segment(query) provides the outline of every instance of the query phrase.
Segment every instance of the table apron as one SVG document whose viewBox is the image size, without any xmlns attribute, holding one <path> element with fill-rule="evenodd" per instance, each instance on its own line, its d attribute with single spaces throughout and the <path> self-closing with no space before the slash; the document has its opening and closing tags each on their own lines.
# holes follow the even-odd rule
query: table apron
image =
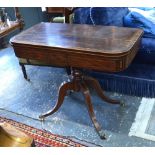
<svg viewBox="0 0 155 155">
<path fill-rule="evenodd" d="M 113 72 L 118 72 L 123 70 L 126 69 L 135 55 L 135 52 L 133 51 L 122 56 L 112 56 L 114 57 L 103 56 L 96 54 L 90 54 L 83 52 L 74 52 L 62 50 L 57 50 L 50 48 L 37 48 L 21 46 L 13 46 L 14 48 L 15 53 L 18 58 L 23 58 L 28 59 L 41 61 L 46 63 L 52 66 L 65 67 L 73 67 L 89 69 L 100 71 Z"/>
</svg>

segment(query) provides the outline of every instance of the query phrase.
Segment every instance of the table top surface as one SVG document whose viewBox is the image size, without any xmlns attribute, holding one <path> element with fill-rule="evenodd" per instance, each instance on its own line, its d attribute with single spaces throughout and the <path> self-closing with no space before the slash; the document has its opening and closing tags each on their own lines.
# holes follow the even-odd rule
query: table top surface
<svg viewBox="0 0 155 155">
<path fill-rule="evenodd" d="M 97 26 L 81 24 L 71 24 L 49 23 L 44 23 L 42 22 L 26 30 L 15 36 L 10 40 L 11 44 L 18 44 L 37 46 L 58 48 L 61 49 L 74 50 L 78 51 L 107 53 L 112 54 L 116 54 L 120 53 L 127 52 L 132 48 L 138 39 L 142 36 L 143 32 L 141 29 L 133 28 L 120 27 L 110 26 Z"/>
</svg>

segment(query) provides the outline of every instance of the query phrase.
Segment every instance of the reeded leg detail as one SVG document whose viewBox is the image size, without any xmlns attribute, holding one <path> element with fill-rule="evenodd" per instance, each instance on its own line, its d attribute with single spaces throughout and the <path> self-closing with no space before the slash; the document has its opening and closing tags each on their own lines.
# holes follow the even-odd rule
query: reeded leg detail
<svg viewBox="0 0 155 155">
<path fill-rule="evenodd" d="M 68 90 L 72 90 L 73 88 L 73 83 L 72 82 L 68 82 L 66 83 L 65 81 L 64 84 L 63 82 L 59 88 L 59 92 L 58 97 L 56 104 L 53 109 L 47 112 L 46 113 L 39 116 L 40 119 L 43 119 L 48 116 L 51 115 L 57 111 L 61 106 L 63 102 Z"/>
<path fill-rule="evenodd" d="M 101 127 L 97 120 L 94 112 L 93 107 L 91 100 L 90 93 L 85 83 L 83 82 L 82 81 L 80 85 L 81 89 L 81 90 L 83 94 L 84 95 L 88 110 L 90 117 L 93 123 L 95 128 L 101 139 L 106 139 L 104 132 L 101 128 Z"/>
<path fill-rule="evenodd" d="M 121 102 L 120 101 L 111 99 L 105 95 L 104 94 L 102 89 L 98 81 L 95 79 L 94 78 L 85 76 L 84 79 L 88 84 L 92 84 L 93 88 L 94 88 L 99 96 L 104 100 L 109 103 L 114 104 L 121 104 Z"/>
</svg>

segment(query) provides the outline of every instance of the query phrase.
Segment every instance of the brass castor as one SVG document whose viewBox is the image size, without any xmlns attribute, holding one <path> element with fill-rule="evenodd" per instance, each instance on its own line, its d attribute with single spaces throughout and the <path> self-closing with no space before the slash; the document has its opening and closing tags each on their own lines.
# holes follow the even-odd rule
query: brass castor
<svg viewBox="0 0 155 155">
<path fill-rule="evenodd" d="M 0 123 L 0 147 L 29 147 L 34 146 L 34 143 L 33 138 L 30 137 L 21 131 L 11 125 L 7 123 Z"/>
<path fill-rule="evenodd" d="M 121 100 L 123 101 L 120 101 L 120 105 L 121 107 L 125 107 L 126 106 L 125 101 Z"/>
</svg>

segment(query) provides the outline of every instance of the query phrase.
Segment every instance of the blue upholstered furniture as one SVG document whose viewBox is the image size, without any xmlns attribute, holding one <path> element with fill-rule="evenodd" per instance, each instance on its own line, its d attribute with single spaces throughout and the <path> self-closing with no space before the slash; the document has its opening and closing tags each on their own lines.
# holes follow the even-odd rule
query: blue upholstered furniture
<svg viewBox="0 0 155 155">
<path fill-rule="evenodd" d="M 130 27 L 136 27 L 144 29 L 144 33 L 138 53 L 133 61 L 129 67 L 129 68 L 124 71 L 117 73 L 109 73 L 93 71 L 86 71 L 86 73 L 97 78 L 105 90 L 116 92 L 136 96 L 155 97 L 155 23 L 149 19 L 144 15 L 138 12 L 130 10 L 127 8 L 112 8 L 108 7 L 102 8 L 96 8 L 79 8 L 74 11 L 74 23 L 79 24 L 105 25 L 123 26 Z M 139 8 L 142 12 L 146 10 L 149 10 L 155 13 L 155 9 L 151 8 Z M 152 18 L 155 19 L 155 14 L 152 14 Z"/>
</svg>

